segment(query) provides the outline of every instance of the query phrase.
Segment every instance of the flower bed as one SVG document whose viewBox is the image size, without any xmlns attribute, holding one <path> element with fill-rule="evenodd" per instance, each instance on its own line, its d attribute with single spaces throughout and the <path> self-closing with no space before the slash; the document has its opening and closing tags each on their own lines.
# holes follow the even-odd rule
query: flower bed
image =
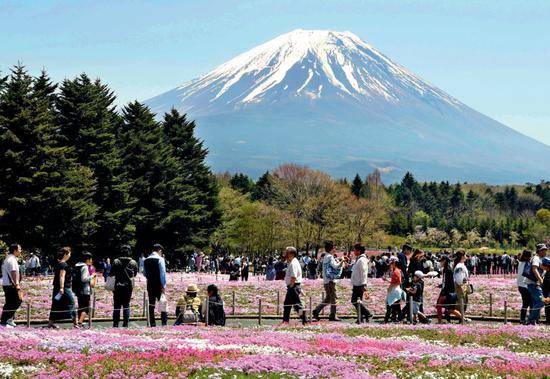
<svg viewBox="0 0 550 379">
<path fill-rule="evenodd" d="M 200 291 L 199 296 L 204 296 L 207 285 L 213 283 L 217 284 L 225 301 L 227 311 L 231 314 L 233 293 L 235 293 L 235 314 L 258 314 L 258 300 L 262 298 L 262 309 L 265 314 L 277 314 L 277 299 L 279 295 L 279 309 L 281 309 L 285 291 L 284 281 L 266 281 L 261 277 L 251 276 L 248 282 L 230 282 L 225 275 L 169 273 L 167 292 L 170 311 L 174 311 L 176 302 L 189 283 L 198 283 Z M 476 292 L 470 296 L 469 314 L 488 315 L 490 307 L 490 294 L 492 295 L 493 315 L 502 316 L 504 312 L 504 300 L 508 301 L 508 316 L 518 317 L 521 302 L 513 276 L 492 276 L 473 276 L 472 281 Z M 22 286 L 31 305 L 31 318 L 47 318 L 51 302 L 52 278 L 36 277 L 38 278 L 26 278 Z M 384 314 L 384 301 L 387 283 L 380 279 L 369 279 L 369 291 L 370 297 L 367 301 L 367 306 L 376 314 Z M 110 317 L 112 306 L 112 294 L 103 288 L 103 280 L 101 277 L 95 291 L 96 299 L 96 317 Z M 351 288 L 349 279 L 339 280 L 337 287 L 339 310 L 339 314 L 353 314 L 354 310 L 350 304 Z M 304 294 L 302 300 L 305 306 L 309 307 L 309 296 L 314 306 L 321 301 L 323 290 L 322 280 L 316 280 L 304 280 L 303 286 Z M 433 313 L 439 290 L 437 286 L 441 279 L 425 279 L 424 309 L 428 313 Z M 145 285 L 145 279 L 139 274 L 131 305 L 133 316 L 142 316 Z M 20 320 L 25 316 L 22 310 L 17 314 Z M 0 305 L 4 298 L 0 297 Z"/>
<path fill-rule="evenodd" d="M 360 327 L 343 324 L 320 323 L 310 326 L 235 328 L 176 327 L 126 330 L 104 329 L 81 330 L 9 329 L 0 330 L 3 347 L 0 351 L 0 376 L 54 378 L 94 377 L 99 378 L 161 377 L 230 378 L 249 376 L 267 378 L 297 377 L 312 378 L 366 378 L 370 377 L 391 378 L 476 378 L 511 377 L 528 378 L 543 377 L 550 372 L 550 342 L 548 330 L 540 327 L 478 325 L 474 326 L 447 325 L 443 326 L 369 325 Z"/>
</svg>

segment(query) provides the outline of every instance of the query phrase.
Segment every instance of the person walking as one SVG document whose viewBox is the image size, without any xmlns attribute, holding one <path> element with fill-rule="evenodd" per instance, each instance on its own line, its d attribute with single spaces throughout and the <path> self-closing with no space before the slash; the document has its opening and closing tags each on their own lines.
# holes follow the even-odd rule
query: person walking
<svg viewBox="0 0 550 379">
<path fill-rule="evenodd" d="M 47 327 L 54 329 L 58 328 L 55 324 L 56 321 L 67 319 L 72 319 L 74 328 L 79 328 L 75 307 L 74 295 L 72 291 L 72 281 L 73 277 L 72 273 L 72 269 L 68 262 L 71 257 L 72 252 L 70 247 L 62 247 L 57 254 L 57 263 L 54 270 L 52 304 L 48 323 Z"/>
<path fill-rule="evenodd" d="M 390 319 L 394 322 L 397 322 L 401 312 L 400 302 L 403 299 L 404 293 L 401 287 L 402 283 L 402 271 L 398 268 L 399 258 L 393 256 L 388 259 L 390 276 L 390 283 L 387 290 L 386 301 L 386 313 L 384 319 L 384 323 L 388 323 Z M 385 276 L 383 280 L 388 280 Z"/>
<path fill-rule="evenodd" d="M 138 266 L 135 260 L 131 258 L 132 252 L 130 245 L 123 245 L 121 248 L 121 253 L 119 257 L 114 260 L 110 274 L 110 276 L 115 276 L 115 284 L 113 294 L 113 327 L 118 328 L 120 321 L 120 314 L 122 308 L 123 322 L 122 327 L 128 327 L 130 316 L 130 303 L 134 286 L 134 280 L 139 270 Z"/>
<path fill-rule="evenodd" d="M 325 253 L 323 261 L 323 280 L 325 296 L 322 302 L 317 306 L 313 312 L 313 318 L 318 321 L 320 313 L 324 308 L 325 306 L 330 304 L 330 308 L 329 321 L 341 321 L 336 315 L 336 302 L 337 298 L 336 287 L 336 281 L 342 275 L 343 261 L 339 262 L 334 258 L 335 248 L 333 241 L 329 241 L 325 242 Z"/>
<path fill-rule="evenodd" d="M 18 260 L 22 252 L 21 245 L 16 243 L 9 246 L 8 253 L 2 265 L 2 281 L 3 291 L 5 295 L 5 300 L 0 321 L 0 325 L 5 327 L 12 328 L 16 326 L 16 325 L 13 319 L 22 302 L 23 294 L 20 285 L 20 274 Z"/>
<path fill-rule="evenodd" d="M 445 255 L 442 255 L 439 261 L 441 269 L 441 275 L 442 281 L 440 285 L 440 292 L 438 297 L 436 307 L 438 324 L 443 323 L 444 312 L 449 323 L 451 316 L 461 318 L 461 314 L 456 309 L 456 295 L 454 285 L 453 271 L 451 267 L 451 261 L 449 257 Z"/>
<path fill-rule="evenodd" d="M 469 321 L 469 320 L 465 318 L 465 313 L 467 309 L 468 301 L 468 297 L 471 292 L 469 282 L 469 274 L 468 270 L 465 265 L 467 257 L 464 251 L 457 251 L 455 255 L 453 275 L 455 289 L 459 306 L 462 302 L 461 310 L 462 316 L 462 320 Z"/>
<path fill-rule="evenodd" d="M 87 315 L 90 315 L 90 300 L 92 291 L 92 287 L 95 283 L 96 274 L 90 275 L 88 266 L 90 265 L 93 259 L 92 254 L 86 251 L 81 254 L 79 262 L 75 266 L 73 272 L 72 289 L 78 300 L 78 309 L 77 313 L 78 321 L 78 326 L 82 327 L 85 319 Z"/>
<path fill-rule="evenodd" d="M 516 279 L 517 286 L 522 300 L 522 307 L 520 311 L 520 324 L 526 324 L 527 320 L 528 309 L 531 307 L 531 296 L 528 289 L 523 272 L 526 264 L 530 263 L 532 256 L 532 251 L 528 250 L 523 250 L 520 256 L 519 260 L 518 271 Z"/>
<path fill-rule="evenodd" d="M 166 270 L 165 261 L 162 256 L 164 248 L 159 244 L 154 244 L 152 253 L 144 260 L 144 274 L 146 278 L 149 303 L 149 325 L 152 327 L 156 327 L 155 312 L 156 303 L 160 301 L 161 297 L 165 296 L 166 284 Z M 167 309 L 161 310 L 161 320 L 162 326 L 166 326 L 168 319 Z"/>
<path fill-rule="evenodd" d="M 299 315 L 304 325 L 307 321 L 306 316 L 300 299 L 302 278 L 302 270 L 299 262 L 297 258 L 297 251 L 295 247 L 287 247 L 285 251 L 286 255 L 286 260 L 288 264 L 285 277 L 285 283 L 287 287 L 286 295 L 284 300 L 283 323 L 289 323 L 291 310 L 293 307 Z"/>
<path fill-rule="evenodd" d="M 365 296 L 367 300 L 369 296 L 367 290 L 368 265 L 368 261 L 365 254 L 365 247 L 358 243 L 354 247 L 354 252 L 356 259 L 352 267 L 351 281 L 352 287 L 352 291 L 351 302 L 361 316 L 356 323 L 368 322 L 372 316 L 372 313 L 363 305 L 363 296 Z"/>
<path fill-rule="evenodd" d="M 528 324 L 535 325 L 539 320 L 541 311 L 544 307 L 542 286 L 543 282 L 543 269 L 541 265 L 542 260 L 545 258 L 548 249 L 545 244 L 538 244 L 536 247 L 536 255 L 531 260 L 530 265 L 531 269 L 528 275 L 524 275 L 528 290 L 531 297 L 531 308 L 528 319 Z"/>
</svg>

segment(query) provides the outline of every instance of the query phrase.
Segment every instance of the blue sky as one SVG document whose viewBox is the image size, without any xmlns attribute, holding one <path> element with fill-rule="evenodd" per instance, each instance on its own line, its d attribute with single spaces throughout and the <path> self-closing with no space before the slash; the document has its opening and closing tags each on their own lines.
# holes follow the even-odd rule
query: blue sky
<svg viewBox="0 0 550 379">
<path fill-rule="evenodd" d="M 218 0 L 198 1 L 100 1 L 0 1 L 0 69 L 3 73 L 20 60 L 35 74 L 44 66 L 56 81 L 84 71 L 95 77 L 99 76 L 115 90 L 120 105 L 134 99 L 143 100 L 170 89 L 211 69 L 236 55 L 278 35 L 297 28 L 350 30 L 394 60 L 473 108 L 550 145 L 550 10 L 550 1 L 488 1 L 345 1 L 307 1 L 303 0 L 245 1 Z"/>
</svg>

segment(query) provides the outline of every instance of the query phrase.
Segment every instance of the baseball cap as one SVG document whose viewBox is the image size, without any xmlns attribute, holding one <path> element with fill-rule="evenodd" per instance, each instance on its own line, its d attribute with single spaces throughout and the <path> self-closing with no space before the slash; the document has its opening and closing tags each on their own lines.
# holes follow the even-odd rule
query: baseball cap
<svg viewBox="0 0 550 379">
<path fill-rule="evenodd" d="M 536 245 L 536 249 L 537 253 L 543 250 L 548 250 L 548 247 L 543 243 L 541 243 Z"/>
<path fill-rule="evenodd" d="M 542 258 L 540 263 L 541 265 L 550 266 L 550 259 L 549 257 L 545 257 L 543 258 Z"/>
</svg>

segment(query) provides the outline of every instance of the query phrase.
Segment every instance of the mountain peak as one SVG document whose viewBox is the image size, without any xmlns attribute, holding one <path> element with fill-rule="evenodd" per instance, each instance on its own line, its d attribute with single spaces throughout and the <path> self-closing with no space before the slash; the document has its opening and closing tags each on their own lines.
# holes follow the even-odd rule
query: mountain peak
<svg viewBox="0 0 550 379">
<path fill-rule="evenodd" d="M 150 103 L 155 111 L 162 111 L 169 101 L 178 108 L 197 116 L 232 112 L 258 104 L 265 106 L 296 101 L 310 103 L 318 101 L 343 101 L 359 104 L 370 104 L 378 102 L 394 103 L 418 97 L 430 102 L 444 102 L 457 107 L 460 103 L 448 95 L 425 82 L 403 67 L 395 63 L 351 32 L 339 32 L 327 30 L 313 30 L 297 29 L 281 35 L 237 56 L 197 79 L 191 81 L 164 95 L 151 99 Z"/>
</svg>

